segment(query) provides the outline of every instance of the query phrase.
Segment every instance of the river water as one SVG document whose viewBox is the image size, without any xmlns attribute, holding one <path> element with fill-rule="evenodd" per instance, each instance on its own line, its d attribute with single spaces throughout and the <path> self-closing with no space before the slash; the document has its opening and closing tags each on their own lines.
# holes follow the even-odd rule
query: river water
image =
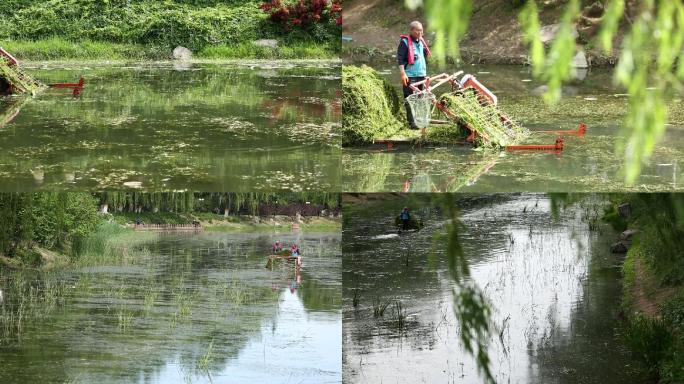
<svg viewBox="0 0 684 384">
<path fill-rule="evenodd" d="M 275 234 L 233 234 L 219 233 L 177 234 L 167 233 L 159 236 L 115 263 L 40 273 L 3 271 L 0 277 L 4 300 L 0 304 L 0 361 L 0 383 L 231 383 L 235 382 L 302 383 L 341 383 L 341 268 L 340 235 L 335 233 Z M 279 266 L 271 270 L 265 267 L 269 246 L 276 240 L 299 243 L 304 255 L 303 267 L 298 275 L 291 266 Z M 17 328 L 16 314 L 22 312 L 24 319 Z"/>
<path fill-rule="evenodd" d="M 16 97 L 0 98 L 0 187 L 3 191 L 117 189 L 232 191 L 339 191 L 340 140 L 335 132 L 341 118 L 339 65 L 333 62 L 237 61 L 181 64 L 164 62 L 132 63 L 27 63 L 22 67 L 42 83 L 75 82 L 81 75 L 85 80 L 85 90 L 75 99 L 69 91 L 50 89 L 34 98 L 20 100 Z"/>
<path fill-rule="evenodd" d="M 554 216 L 550 199 L 544 195 L 451 195 L 451 203 L 459 206 L 463 227 L 460 236 L 464 256 L 470 267 L 470 280 L 480 288 L 491 305 L 493 329 L 488 350 L 493 375 L 498 383 L 647 383 L 620 340 L 621 258 L 609 253 L 609 245 L 617 236 L 613 230 L 601 224 L 589 231 L 588 224 L 602 212 L 595 196 L 573 205 Z M 434 236 L 444 230 L 445 222 L 439 207 L 442 198 L 422 194 L 409 200 L 398 199 L 345 208 L 343 295 L 343 378 L 348 383 L 483 383 L 473 357 L 465 352 L 459 338 L 460 330 L 454 310 L 454 292 L 456 288 L 442 242 Z M 397 236 L 393 226 L 394 218 L 405 204 L 426 220 L 422 231 Z M 396 302 L 401 302 L 405 326 L 397 327 Z M 373 314 L 377 303 L 389 303 L 382 317 Z"/>
<path fill-rule="evenodd" d="M 352 192 L 410 191 L 415 192 L 550 192 L 608 192 L 632 190 L 647 191 L 668 191 L 684 189 L 684 109 L 681 96 L 670 99 L 670 115 L 666 134 L 656 146 L 653 157 L 642 165 L 642 175 L 633 186 L 624 184 L 623 155 L 615 149 L 623 136 L 623 121 L 628 109 L 628 101 L 624 91 L 612 84 L 612 71 L 604 69 L 593 69 L 563 88 L 563 97 L 556 106 L 545 105 L 541 96 L 543 85 L 533 79 L 527 66 L 474 66 L 445 68 L 445 72 L 464 71 L 473 75 L 498 96 L 500 108 L 514 119 L 532 131 L 549 130 L 574 130 L 581 121 L 587 124 L 587 134 L 583 137 L 565 136 L 565 149 L 562 154 L 541 152 L 506 152 L 491 154 L 475 152 L 467 146 L 410 148 L 402 145 L 389 152 L 381 146 L 344 148 L 343 157 L 342 190 Z M 392 84 L 399 84 L 396 66 L 388 63 L 374 63 L 373 67 Z M 553 144 L 557 136 L 548 134 L 534 134 L 526 141 L 537 144 Z M 435 91 L 439 94 L 448 91 L 445 85 Z"/>
</svg>

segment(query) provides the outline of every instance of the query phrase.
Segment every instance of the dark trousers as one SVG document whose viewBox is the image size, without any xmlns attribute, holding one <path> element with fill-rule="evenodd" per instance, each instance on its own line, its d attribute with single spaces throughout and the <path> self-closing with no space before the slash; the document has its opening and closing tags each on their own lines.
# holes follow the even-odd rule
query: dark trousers
<svg viewBox="0 0 684 384">
<path fill-rule="evenodd" d="M 404 230 L 408 230 L 409 228 L 409 219 L 402 219 L 402 229 Z"/>
<path fill-rule="evenodd" d="M 413 93 L 412 89 L 408 85 L 403 87 L 404 104 L 405 104 L 407 120 L 411 129 L 417 129 L 412 112 L 410 106 L 406 101 L 406 97 L 407 97 Z M 418 82 L 425 80 L 425 77 L 409 77 L 409 85 Z M 424 88 L 424 84 L 417 87 L 422 90 Z"/>
</svg>

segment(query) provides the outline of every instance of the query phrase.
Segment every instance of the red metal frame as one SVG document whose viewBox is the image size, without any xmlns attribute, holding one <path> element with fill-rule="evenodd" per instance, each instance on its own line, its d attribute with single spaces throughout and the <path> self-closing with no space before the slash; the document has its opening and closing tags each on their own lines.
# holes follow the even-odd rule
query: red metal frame
<svg viewBox="0 0 684 384">
<path fill-rule="evenodd" d="M 72 94 L 73 97 L 78 97 L 83 89 L 84 87 L 85 81 L 83 77 L 81 77 L 77 83 L 52 83 L 47 85 L 51 88 L 66 89 L 73 89 Z"/>
<path fill-rule="evenodd" d="M 520 150 L 535 151 L 563 151 L 564 147 L 564 139 L 560 137 L 556 139 L 555 144 L 547 145 L 536 145 L 538 144 L 530 145 L 510 145 L 505 147 L 507 151 L 516 151 Z"/>
<path fill-rule="evenodd" d="M 19 64 L 18 63 L 17 59 L 8 52 L 1 47 L 0 48 L 0 56 L 2 56 L 6 58 L 9 62 L 9 65 L 12 66 L 16 66 Z"/>
</svg>

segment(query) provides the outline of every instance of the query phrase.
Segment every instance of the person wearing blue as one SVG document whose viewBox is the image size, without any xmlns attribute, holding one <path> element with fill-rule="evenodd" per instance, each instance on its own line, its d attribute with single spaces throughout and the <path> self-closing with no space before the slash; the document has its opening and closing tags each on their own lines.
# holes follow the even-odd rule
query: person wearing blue
<svg viewBox="0 0 684 384">
<path fill-rule="evenodd" d="M 401 213 L 400 214 L 400 219 L 402 223 L 402 228 L 403 230 L 407 230 L 409 229 L 410 215 L 408 207 L 404 207 Z"/>
<path fill-rule="evenodd" d="M 427 60 L 430 55 L 430 51 L 427 43 L 423 38 L 423 27 L 421 23 L 417 21 L 410 22 L 409 35 L 401 35 L 399 45 L 397 51 L 397 62 L 399 66 L 403 88 L 403 93 L 404 99 L 413 93 L 410 87 L 411 84 L 425 80 L 427 73 Z M 405 101 L 407 120 L 411 129 L 417 129 L 410 106 Z M 422 85 L 418 88 L 423 89 Z"/>
</svg>

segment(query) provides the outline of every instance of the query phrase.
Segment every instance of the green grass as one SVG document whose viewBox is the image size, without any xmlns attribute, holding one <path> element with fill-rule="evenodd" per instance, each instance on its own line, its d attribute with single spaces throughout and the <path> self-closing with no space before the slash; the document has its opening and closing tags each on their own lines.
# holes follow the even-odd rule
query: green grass
<svg viewBox="0 0 684 384">
<path fill-rule="evenodd" d="M 206 47 L 197 53 L 197 58 L 206 59 L 335 59 L 339 58 L 339 53 L 332 47 L 311 42 L 296 42 L 282 45 L 277 48 L 263 47 L 256 46 L 251 43 L 242 43 L 235 45 L 218 45 Z"/>
<path fill-rule="evenodd" d="M 132 229 L 123 227 L 118 224 L 110 222 L 105 222 L 98 226 L 96 231 L 83 240 L 79 244 L 75 253 L 72 258 L 74 262 L 80 265 L 90 265 L 117 260 L 122 260 L 132 257 L 142 257 L 150 252 L 143 245 L 157 238 L 158 234 L 151 232 L 137 232 Z"/>
<path fill-rule="evenodd" d="M 171 57 L 171 52 L 156 46 L 89 41 L 73 42 L 57 37 L 33 41 L 27 40 L 0 40 L 0 45 L 20 60 L 36 61 L 57 60 L 154 60 L 167 59 Z"/>
<path fill-rule="evenodd" d="M 641 288 L 647 297 L 653 297 L 655 289 L 662 287 L 661 279 L 657 275 L 648 261 L 650 248 L 643 245 L 659 241 L 655 231 L 643 230 L 638 240 L 633 243 L 626 256 L 623 266 L 623 301 L 622 306 L 628 317 L 624 333 L 624 341 L 634 356 L 641 361 L 645 369 L 660 383 L 679 383 L 684 381 L 684 339 L 683 335 L 684 327 L 684 289 L 681 285 L 677 286 L 677 294 L 660 305 L 659 317 L 650 318 L 640 313 L 635 313 L 635 298 L 633 293 L 636 282 L 636 270 L 637 262 L 644 271 L 644 276 L 650 276 L 653 281 L 641 283 Z"/>
<path fill-rule="evenodd" d="M 0 40 L 0 45 L 20 60 L 31 61 L 66 60 L 108 60 L 117 61 L 140 60 L 167 60 L 172 59 L 172 49 L 154 45 L 128 44 L 85 40 L 76 42 L 57 37 L 37 40 Z M 227 59 L 335 59 L 339 57 L 339 53 L 330 45 L 306 41 L 287 43 L 276 48 L 254 46 L 251 42 L 244 42 L 233 46 L 223 45 L 214 45 L 208 46 L 195 53 L 194 59 L 218 60 Z"/>
</svg>

